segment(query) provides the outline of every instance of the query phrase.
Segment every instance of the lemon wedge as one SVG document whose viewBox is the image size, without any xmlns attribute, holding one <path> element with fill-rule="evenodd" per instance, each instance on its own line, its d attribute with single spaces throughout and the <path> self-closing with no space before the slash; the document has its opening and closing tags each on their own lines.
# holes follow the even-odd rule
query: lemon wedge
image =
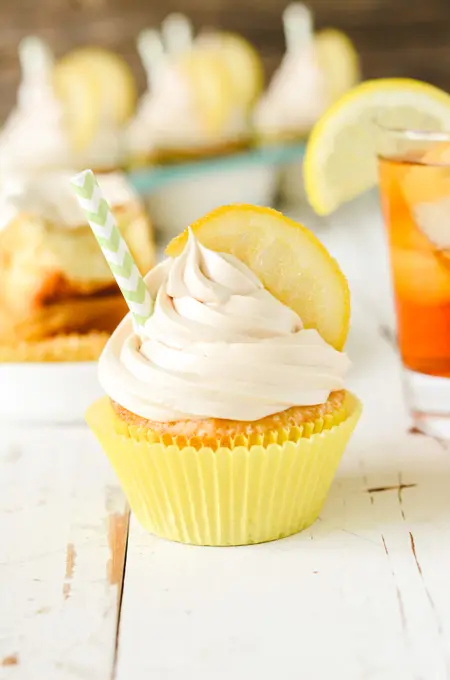
<svg viewBox="0 0 450 680">
<path fill-rule="evenodd" d="M 309 202 L 319 215 L 329 214 L 342 204 L 354 198 L 377 183 L 376 158 L 378 142 L 376 120 L 382 120 L 383 124 L 391 128 L 441 131 L 450 129 L 450 95 L 431 85 L 410 79 L 380 79 L 361 83 L 345 94 L 321 117 L 314 127 L 308 140 L 304 162 L 305 189 Z"/>
<path fill-rule="evenodd" d="M 120 56 L 113 52 L 99 47 L 88 47 L 76 48 L 65 55 L 55 68 L 69 68 L 83 72 L 89 72 L 91 77 L 95 80 L 101 96 L 102 113 L 111 115 L 113 122 L 118 125 L 124 124 L 133 114 L 136 106 L 137 96 L 136 84 L 132 73 L 126 62 Z"/>
<path fill-rule="evenodd" d="M 216 209 L 193 224 L 191 228 L 201 243 L 212 250 L 233 255 L 248 266 L 275 297 L 298 313 L 305 327 L 317 329 L 325 341 L 338 349 L 342 349 L 348 333 L 350 314 L 350 297 L 347 281 L 336 262 L 312 232 L 273 209 L 248 205 L 231 205 Z M 168 256 L 174 257 L 182 251 L 189 235 L 187 230 L 171 241 L 166 250 Z"/>
</svg>

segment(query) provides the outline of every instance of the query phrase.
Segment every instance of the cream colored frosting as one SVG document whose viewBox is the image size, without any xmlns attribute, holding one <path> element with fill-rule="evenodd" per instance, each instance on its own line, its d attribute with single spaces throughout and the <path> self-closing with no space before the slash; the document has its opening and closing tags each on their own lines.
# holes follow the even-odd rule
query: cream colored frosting
<svg viewBox="0 0 450 680">
<path fill-rule="evenodd" d="M 233 111 L 219 135 L 209 133 L 204 124 L 194 98 L 193 89 L 187 77 L 174 65 L 166 65 L 154 89 L 146 93 L 141 100 L 135 117 L 130 123 L 127 133 L 128 147 L 132 153 L 154 150 L 158 148 L 170 149 L 201 148 L 242 138 L 248 131 L 248 125 L 244 113 L 237 110 Z"/>
<path fill-rule="evenodd" d="M 96 170 L 103 170 L 115 168 L 120 165 L 123 159 L 123 135 L 121 130 L 104 116 L 100 127 L 91 143 L 82 152 L 74 153 L 68 132 L 63 106 L 55 93 L 53 83 L 53 56 L 47 44 L 35 37 L 24 38 L 19 48 L 22 71 L 21 82 L 18 89 L 16 106 L 5 123 L 0 135 L 0 173 L 5 174 L 18 171 L 25 172 L 77 167 L 92 167 Z"/>
<path fill-rule="evenodd" d="M 10 175 L 0 182 L 0 228 L 5 227 L 18 213 L 25 212 L 46 219 L 59 227 L 75 228 L 86 224 L 86 218 L 77 201 L 71 188 L 70 181 L 76 171 L 66 171 L 32 174 Z M 123 205 L 138 200 L 138 196 L 123 173 L 116 172 L 96 175 L 100 186 L 107 201 L 111 206 Z"/>
<path fill-rule="evenodd" d="M 268 89 L 255 108 L 254 117 L 254 124 L 256 129 L 265 134 L 300 133 L 307 133 L 327 107 L 324 77 L 318 65 L 313 41 L 300 49 L 286 53 L 281 65 L 274 75 Z"/>
<path fill-rule="evenodd" d="M 118 168 L 123 164 L 124 156 L 124 146 L 123 131 L 112 121 L 108 120 L 104 115 L 102 122 L 92 141 L 86 148 L 74 155 L 72 163 L 78 168 L 84 168 L 88 167 L 93 168 L 95 172 L 111 170 Z"/>
<path fill-rule="evenodd" d="M 203 247 L 190 232 L 186 247 L 179 257 L 165 260 L 147 275 L 146 281 L 155 303 L 153 314 L 146 323 L 142 341 L 133 334 L 131 318 L 127 316 L 110 339 L 100 359 L 99 378 L 104 390 L 112 399 L 139 416 L 162 422 L 187 419 L 216 418 L 253 421 L 297 405 L 313 405 L 326 402 L 331 391 L 342 389 L 349 364 L 347 357 L 327 344 L 315 330 L 305 330 L 298 315 L 271 295 L 247 266 L 231 255 L 216 253 Z"/>
<path fill-rule="evenodd" d="M 16 170 L 38 170 L 42 168 L 71 167 L 71 151 L 69 141 L 65 127 L 62 107 L 54 92 L 52 82 L 52 57 L 46 45 L 41 45 L 37 52 L 38 58 L 36 62 L 23 71 L 21 83 L 18 92 L 16 108 L 11 113 L 0 134 L 0 172 L 6 173 Z"/>
</svg>

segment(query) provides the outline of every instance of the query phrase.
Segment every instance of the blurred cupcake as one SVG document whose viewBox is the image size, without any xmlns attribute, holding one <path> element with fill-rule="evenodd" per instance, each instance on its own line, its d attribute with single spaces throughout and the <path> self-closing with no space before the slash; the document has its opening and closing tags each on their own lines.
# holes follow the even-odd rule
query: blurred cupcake
<svg viewBox="0 0 450 680">
<path fill-rule="evenodd" d="M 67 53 L 55 66 L 54 80 L 57 91 L 66 105 L 69 122 L 73 116 L 72 111 L 80 106 L 77 79 L 94 82 L 95 94 L 82 104 L 95 118 L 95 130 L 77 125 L 81 139 L 77 140 L 72 167 L 81 168 L 90 167 L 99 172 L 111 171 L 122 167 L 125 161 L 125 149 L 124 128 L 135 111 L 137 94 L 133 74 L 124 60 L 114 52 L 98 47 L 87 46 L 75 49 Z"/>
<path fill-rule="evenodd" d="M 356 51 L 348 37 L 340 31 L 333 29 L 325 29 L 314 35 L 313 28 L 313 17 L 311 12 L 303 3 L 293 2 L 282 12 L 286 46 L 286 53 L 267 90 L 256 105 L 253 120 L 258 139 L 263 142 L 280 142 L 303 139 L 326 109 L 335 101 L 358 82 L 360 77 L 359 60 Z"/>
<path fill-rule="evenodd" d="M 0 134 L 0 170 L 3 175 L 19 169 L 26 171 L 67 167 L 71 167 L 72 151 L 63 108 L 53 88 L 53 56 L 47 44 L 35 37 L 27 37 L 19 44 L 19 54 L 21 69 L 21 80 L 17 95 L 17 104 L 4 125 Z"/>
<path fill-rule="evenodd" d="M 131 165 L 137 167 L 152 164 L 156 159 L 156 142 L 152 122 L 152 112 L 155 105 L 154 100 L 167 66 L 167 61 L 160 35 L 157 31 L 150 29 L 144 29 L 138 36 L 136 43 L 139 55 L 146 74 L 147 86 L 146 90 L 138 102 L 137 110 L 134 116 L 130 121 L 125 132 L 127 159 Z"/>
<path fill-rule="evenodd" d="M 73 173 L 54 172 L 36 174 L 21 174 L 2 180 L 0 199 L 0 361 L 16 362 L 29 361 L 84 361 L 97 359 L 104 344 L 127 310 L 110 271 L 90 229 L 71 192 L 69 180 Z M 122 232 L 141 270 L 146 273 L 154 264 L 154 249 L 149 221 L 143 207 L 124 176 L 118 172 L 98 177 L 102 187 L 112 206 Z"/>
<path fill-rule="evenodd" d="M 0 134 L 0 171 L 3 176 L 9 173 L 78 168 L 90 166 L 101 172 L 116 169 L 123 164 L 123 123 L 134 109 L 133 89 L 134 83 L 127 67 L 115 54 L 95 48 L 84 48 L 71 52 L 56 63 L 48 45 L 36 37 L 27 37 L 20 43 L 19 49 L 22 77 L 17 96 L 17 104 L 7 120 Z"/>
<path fill-rule="evenodd" d="M 286 53 L 279 67 L 273 76 L 268 88 L 255 107 L 253 122 L 258 136 L 263 141 L 280 142 L 304 137 L 327 107 L 326 97 L 325 78 L 320 68 L 314 45 L 312 14 L 306 6 L 300 3 L 293 3 L 286 8 L 283 15 L 286 45 Z"/>
<path fill-rule="evenodd" d="M 141 337 L 135 336 L 128 316 L 110 338 L 98 364 L 100 381 L 109 397 L 93 404 L 86 417 L 113 465 L 138 520 L 148 531 L 173 540 L 202 545 L 238 545 L 274 540 L 302 530 L 317 518 L 345 447 L 359 417 L 360 403 L 343 388 L 349 361 L 341 351 L 349 326 L 349 297 L 347 283 L 335 262 L 309 231 L 272 210 L 243 205 L 220 208 L 202 219 L 168 246 L 169 258 L 147 275 L 146 283 L 156 305 Z"/>
<path fill-rule="evenodd" d="M 141 101 L 135 118 L 130 125 L 127 133 L 130 162 L 134 166 L 154 162 L 175 162 L 228 153 L 248 143 L 249 137 L 248 121 L 246 115 L 236 115 L 233 94 L 233 86 L 229 71 L 224 61 L 218 53 L 189 45 L 186 34 L 181 32 L 178 19 L 165 25 L 166 50 L 157 31 L 147 31 L 138 39 L 138 48 L 147 72 L 149 86 Z M 177 36 L 184 34 L 183 48 L 175 49 L 177 41 L 169 37 L 175 27 Z"/>
</svg>

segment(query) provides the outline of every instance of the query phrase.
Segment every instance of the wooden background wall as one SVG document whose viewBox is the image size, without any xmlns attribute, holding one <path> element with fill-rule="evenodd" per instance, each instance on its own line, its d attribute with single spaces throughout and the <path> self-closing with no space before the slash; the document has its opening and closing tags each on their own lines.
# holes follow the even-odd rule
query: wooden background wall
<svg viewBox="0 0 450 680">
<path fill-rule="evenodd" d="M 156 25 L 169 11 L 181 11 L 189 13 L 197 29 L 202 26 L 219 27 L 242 32 L 261 50 L 268 74 L 276 67 L 283 50 L 283 39 L 280 18 L 280 13 L 287 1 L 283 0 L 0 0 L 0 119 L 3 119 L 13 104 L 19 76 L 16 50 L 19 39 L 25 35 L 35 33 L 48 40 L 57 55 L 78 44 L 97 43 L 117 50 L 125 56 L 133 68 L 140 84 L 143 85 L 143 75 L 134 46 L 135 36 L 142 27 Z M 450 91 L 450 0 L 310 0 L 309 5 L 314 9 L 317 27 L 336 26 L 347 32 L 354 41 L 362 57 L 364 77 L 389 76 L 411 76 L 429 81 Z"/>
</svg>

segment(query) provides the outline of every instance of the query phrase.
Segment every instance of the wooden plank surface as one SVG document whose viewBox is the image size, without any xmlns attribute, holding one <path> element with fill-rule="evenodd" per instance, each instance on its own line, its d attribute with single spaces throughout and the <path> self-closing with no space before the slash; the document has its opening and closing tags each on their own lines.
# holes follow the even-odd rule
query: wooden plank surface
<svg viewBox="0 0 450 680">
<path fill-rule="evenodd" d="M 201 0 L 170 0 L 165 3 L 141 0 L 42 0 L 38 3 L 28 0 L 1 0 L 0 9 L 0 121 L 5 117 L 13 104 L 19 77 L 17 54 L 17 43 L 25 34 L 36 33 L 47 39 L 58 56 L 76 45 L 95 43 L 117 50 L 129 61 L 142 89 L 146 81 L 135 48 L 135 39 L 139 30 L 147 26 L 156 26 L 169 11 L 182 11 L 191 16 L 196 29 L 206 26 L 242 32 L 261 52 L 268 76 L 273 72 L 284 50 L 280 14 L 287 1 L 271 0 Z M 318 28 L 331 25 L 349 33 L 362 57 L 364 77 L 397 76 L 408 76 L 425 79 L 448 90 L 450 89 L 450 73 L 447 67 L 450 57 L 450 3 L 446 0 L 309 0 L 308 4 L 314 11 Z"/>
<path fill-rule="evenodd" d="M 303 534 L 270 544 L 232 549 L 201 548 L 177 545 L 149 536 L 132 519 L 127 543 L 128 510 L 106 462 L 88 431 L 82 428 L 3 430 L 0 442 L 0 680 L 164 680 L 293 679 L 328 680 L 331 676 L 352 680 L 447 680 L 450 676 L 450 445 L 413 432 L 402 398 L 399 364 L 394 345 L 385 249 L 375 196 L 371 195 L 339 212 L 330 222 L 315 222 L 319 235 L 341 262 L 353 290 L 352 330 L 347 350 L 354 363 L 349 385 L 364 401 L 364 414 L 343 461 L 319 521 Z M 125 562 L 126 566 L 119 621 L 119 602 Z"/>
<path fill-rule="evenodd" d="M 160 678 L 166 680 L 245 680 L 249 677 L 324 680 L 335 677 L 351 680 L 443 680 L 450 677 L 450 591 L 447 582 L 450 565 L 450 445 L 410 432 L 410 422 L 402 399 L 399 365 L 385 308 L 388 291 L 381 224 L 372 195 L 337 214 L 331 223 L 322 227 L 321 236 L 343 264 L 355 291 L 352 332 L 347 349 L 354 362 L 350 385 L 364 402 L 364 416 L 350 445 L 319 521 L 309 530 L 280 542 L 234 549 L 199 548 L 176 545 L 148 536 L 135 522 L 131 522 L 117 661 L 117 680 Z"/>
<path fill-rule="evenodd" d="M 85 679 L 108 680 L 112 674 L 128 525 L 128 508 L 107 464 L 86 428 L 11 430 L 2 427 L 0 445 L 0 671 L 0 679 L 47 680 Z"/>
</svg>

